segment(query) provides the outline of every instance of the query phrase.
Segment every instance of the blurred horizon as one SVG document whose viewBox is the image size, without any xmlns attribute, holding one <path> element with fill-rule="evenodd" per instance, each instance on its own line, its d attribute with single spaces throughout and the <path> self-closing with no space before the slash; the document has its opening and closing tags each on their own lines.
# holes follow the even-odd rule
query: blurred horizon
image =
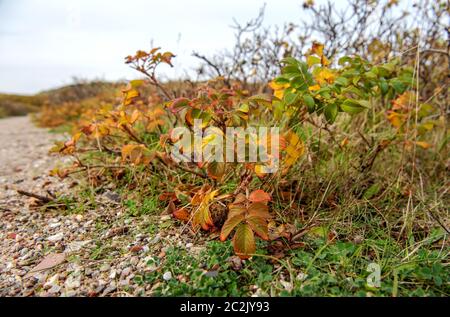
<svg viewBox="0 0 450 317">
<path fill-rule="evenodd" d="M 73 77 L 85 80 L 104 80 L 108 81 L 127 80 L 138 77 L 137 73 L 124 64 L 124 57 L 139 49 L 148 50 L 153 45 L 172 52 L 177 56 L 174 60 L 174 68 L 162 67 L 160 71 L 161 78 L 176 79 L 192 75 L 193 70 L 199 63 L 198 59 L 191 57 L 193 50 L 209 56 L 230 47 L 234 44 L 234 31 L 231 27 L 234 18 L 240 23 L 244 23 L 258 15 L 260 8 L 266 5 L 264 20 L 264 26 L 282 25 L 289 22 L 300 22 L 302 1 L 282 0 L 260 0 L 242 1 L 234 0 L 215 2 L 200 0 L 186 2 L 176 1 L 153 1 L 133 0 L 123 3 L 100 0 L 70 0 L 66 1 L 36 0 L 24 1 L 0 0 L 0 73 L 0 93 L 33 94 L 73 83 Z"/>
</svg>

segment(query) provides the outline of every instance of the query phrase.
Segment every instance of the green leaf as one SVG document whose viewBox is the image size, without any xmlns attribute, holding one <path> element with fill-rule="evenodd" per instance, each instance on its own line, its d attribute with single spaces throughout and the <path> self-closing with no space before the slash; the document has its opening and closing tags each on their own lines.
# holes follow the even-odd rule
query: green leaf
<svg viewBox="0 0 450 317">
<path fill-rule="evenodd" d="M 361 105 L 358 101 L 350 99 L 348 99 L 344 101 L 340 106 L 343 111 L 348 113 L 351 114 L 356 114 L 364 110 L 365 107 Z"/>
<path fill-rule="evenodd" d="M 314 112 L 315 108 L 315 103 L 314 99 L 311 95 L 307 94 L 306 94 L 304 95 L 303 96 L 303 100 L 305 103 L 308 109 L 309 114 L 310 113 Z"/>
<path fill-rule="evenodd" d="M 387 81 L 383 78 L 381 78 L 379 84 L 380 90 L 383 95 L 385 95 L 388 91 L 389 87 Z"/>
<path fill-rule="evenodd" d="M 333 123 L 335 120 L 337 116 L 338 112 L 338 108 L 336 104 L 328 104 L 324 109 L 324 113 L 325 117 L 329 123 Z"/>
<path fill-rule="evenodd" d="M 336 77 L 335 83 L 341 86 L 348 86 L 349 82 L 347 78 L 343 77 L 338 77 L 337 79 Z"/>
<path fill-rule="evenodd" d="M 288 57 L 284 58 L 280 61 L 282 64 L 298 66 L 298 62 L 295 58 L 291 57 Z"/>
<path fill-rule="evenodd" d="M 390 81 L 390 85 L 394 88 L 395 92 L 399 94 L 402 94 L 406 89 L 405 85 L 399 80 L 394 78 Z"/>
<path fill-rule="evenodd" d="M 288 91 L 286 91 L 283 98 L 284 102 L 288 105 L 291 105 L 295 103 L 297 99 L 298 95 L 295 93 Z"/>
</svg>

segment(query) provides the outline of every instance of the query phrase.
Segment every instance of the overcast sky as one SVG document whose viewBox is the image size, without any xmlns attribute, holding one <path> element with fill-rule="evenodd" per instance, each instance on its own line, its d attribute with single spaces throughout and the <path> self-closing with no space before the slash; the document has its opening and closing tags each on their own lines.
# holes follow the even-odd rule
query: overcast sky
<svg viewBox="0 0 450 317">
<path fill-rule="evenodd" d="M 260 7 L 266 2 L 265 24 L 270 25 L 281 25 L 286 22 L 300 21 L 302 0 L 226 0 L 221 1 L 201 0 L 178 1 L 172 0 L 145 1 L 141 0 L 112 1 L 104 0 L 0 0 L 0 92 L 19 93 L 32 93 L 70 83 L 73 76 L 86 79 L 100 78 L 109 80 L 128 79 L 136 76 L 136 72 L 128 68 L 123 62 L 123 58 L 139 49 L 149 49 L 152 40 L 155 45 L 171 51 L 177 55 L 175 60 L 176 70 L 164 69 L 170 77 L 184 74 L 185 70 L 192 69 L 197 60 L 190 56 L 193 50 L 208 54 L 233 46 L 233 31 L 230 27 L 233 17 L 242 23 L 256 16 Z"/>
</svg>

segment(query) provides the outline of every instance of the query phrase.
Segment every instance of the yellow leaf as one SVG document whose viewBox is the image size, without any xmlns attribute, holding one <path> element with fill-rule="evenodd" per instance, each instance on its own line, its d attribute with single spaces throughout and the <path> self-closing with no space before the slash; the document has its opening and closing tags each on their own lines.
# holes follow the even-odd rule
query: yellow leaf
<svg viewBox="0 0 450 317">
<path fill-rule="evenodd" d="M 426 142 L 421 141 L 417 141 L 415 142 L 416 144 L 417 145 L 423 148 L 423 149 L 427 149 L 431 147 L 432 145 Z"/>
<path fill-rule="evenodd" d="M 296 133 L 289 131 L 285 137 L 285 138 L 287 145 L 285 150 L 286 154 L 286 156 L 284 160 L 284 168 L 286 172 L 298 159 L 299 157 L 303 155 L 305 148 L 304 150 L 304 145 L 303 143 Z"/>
<path fill-rule="evenodd" d="M 274 96 L 280 99 L 282 99 L 283 98 L 285 89 L 289 87 L 290 86 L 289 83 L 281 84 L 276 83 L 275 81 L 271 81 L 268 86 L 274 90 Z"/>
<path fill-rule="evenodd" d="M 320 43 L 315 41 L 312 46 L 312 53 L 317 55 L 321 57 L 323 54 L 324 45 Z"/>
<path fill-rule="evenodd" d="M 327 68 L 322 68 L 315 77 L 315 80 L 321 85 L 326 83 L 331 84 L 333 83 L 336 77 L 336 75 L 331 71 Z"/>
<path fill-rule="evenodd" d="M 400 128 L 403 124 L 405 121 L 407 116 L 403 114 L 398 113 L 393 111 L 389 111 L 387 117 L 387 118 L 390 122 L 395 128 Z"/>
<path fill-rule="evenodd" d="M 323 66 L 327 66 L 331 63 L 330 62 L 326 56 L 322 55 L 321 58 L 321 63 Z"/>
<path fill-rule="evenodd" d="M 203 230 L 208 230 L 214 227 L 214 224 L 211 217 L 209 209 L 210 203 L 217 194 L 218 190 L 206 192 L 202 198 L 198 207 L 194 213 L 192 223 L 194 230 L 198 229 L 199 225 Z"/>
<path fill-rule="evenodd" d="M 321 89 L 320 85 L 316 84 L 317 85 L 309 86 L 308 89 L 310 91 L 316 91 L 320 89 Z"/>
</svg>

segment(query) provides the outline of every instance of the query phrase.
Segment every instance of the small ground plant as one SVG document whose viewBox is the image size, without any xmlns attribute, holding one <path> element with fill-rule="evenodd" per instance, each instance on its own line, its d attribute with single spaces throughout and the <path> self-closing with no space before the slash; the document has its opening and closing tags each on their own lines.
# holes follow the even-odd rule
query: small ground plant
<svg viewBox="0 0 450 317">
<path fill-rule="evenodd" d="M 318 204 L 311 201 L 309 189 L 298 187 L 313 184 L 323 188 L 323 181 L 318 180 L 318 174 L 334 165 L 358 171 L 349 177 L 363 186 L 359 188 L 344 187 L 351 195 L 344 198 L 337 197 L 338 183 L 331 178 L 317 208 L 339 204 L 338 199 L 370 199 L 381 194 L 381 186 L 372 173 L 376 158 L 390 149 L 401 148 L 402 153 L 417 152 L 416 147 L 426 150 L 432 146 L 426 139 L 426 133 L 442 123 L 429 119 L 435 110 L 432 104 L 418 101 L 416 91 L 419 87 L 412 67 L 395 58 L 387 63 L 374 65 L 358 56 L 346 56 L 333 63 L 324 55 L 324 45 L 315 42 L 303 61 L 290 57 L 283 59 L 281 74 L 268 83 L 274 94 L 253 94 L 241 88 L 238 82 L 229 84 L 219 78 L 203 83 L 187 96 L 177 97 L 156 79 L 155 71 L 160 64 L 171 65 L 173 53 L 153 49 L 148 52 L 139 51 L 125 61 L 145 76 L 145 80 L 133 80 L 122 91 L 122 98 L 119 105 L 104 102 L 98 107 L 90 107 L 80 115 L 71 140 L 58 143 L 52 151 L 73 156 L 75 161 L 71 167 L 55 168 L 52 173 L 61 177 L 80 172 L 84 172 L 90 185 L 99 188 L 106 183 L 111 182 L 144 195 L 155 195 L 146 190 L 146 183 L 157 177 L 163 184 L 150 188 L 159 192 L 159 203 L 143 198 L 143 209 L 153 210 L 159 205 L 166 207 L 175 218 L 191 225 L 193 231 L 220 231 L 220 240 L 225 241 L 231 233 L 235 253 L 244 260 L 256 254 L 256 238 L 274 242 L 281 239 L 286 246 L 295 244 L 300 235 L 317 221 L 313 213 L 305 223 L 294 216 L 302 210 L 301 204 Z M 244 160 L 224 160 L 225 152 L 239 146 L 238 141 L 234 142 L 235 135 L 226 133 L 229 128 L 239 129 Z M 245 134 L 248 127 L 278 127 L 277 133 L 272 132 L 261 138 L 253 132 Z M 247 161 L 254 143 L 260 151 L 266 149 L 266 160 Z M 347 130 L 356 123 L 358 134 L 367 147 L 355 160 L 354 153 L 363 149 L 361 145 Z M 195 137 L 181 138 L 174 132 L 179 126 L 198 134 L 200 142 L 196 144 Z M 196 161 L 190 156 L 191 152 L 210 148 L 209 154 Z M 315 176 L 304 174 L 299 182 L 300 165 L 314 171 Z M 153 95 L 146 96 L 140 91 L 148 85 L 157 88 Z M 135 214 L 137 207 L 132 199 L 127 207 Z M 380 131 L 380 125 L 386 126 L 389 121 L 394 128 Z M 174 151 L 188 160 L 176 161 Z M 363 135 L 363 129 L 373 135 L 369 139 Z M 329 135 L 328 139 L 321 138 L 322 131 Z M 413 193 L 407 191 L 406 195 L 411 201 Z M 196 132 L 195 121 L 202 122 Z M 218 148 L 224 145 L 225 149 L 218 154 Z M 413 164 L 410 169 L 412 174 L 417 167 Z M 333 240 L 333 233 L 328 231 L 329 238 Z M 404 183 L 398 182 L 400 191 Z M 276 164 L 278 168 L 268 172 Z"/>
</svg>

